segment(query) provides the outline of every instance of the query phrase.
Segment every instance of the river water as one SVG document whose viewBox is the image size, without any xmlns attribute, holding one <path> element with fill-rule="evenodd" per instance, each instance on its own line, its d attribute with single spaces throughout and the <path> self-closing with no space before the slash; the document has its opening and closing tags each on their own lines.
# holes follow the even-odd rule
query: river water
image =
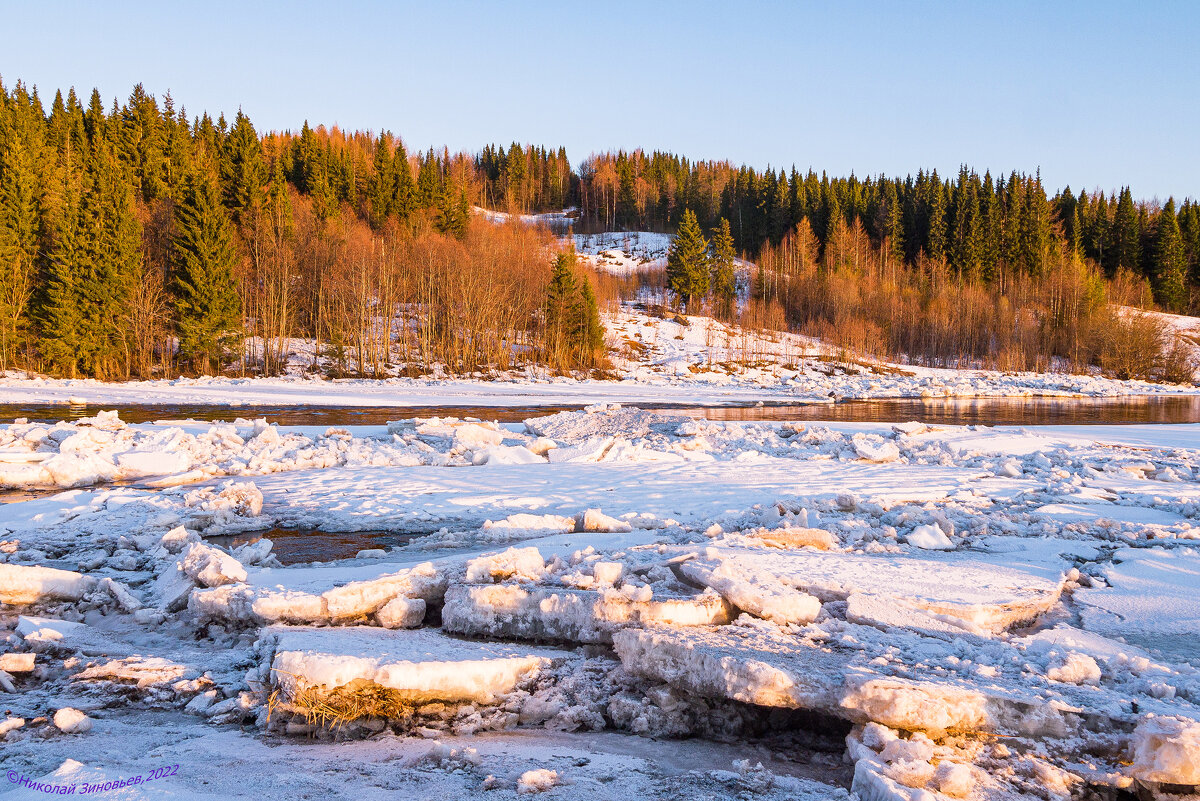
<svg viewBox="0 0 1200 801">
<path fill-rule="evenodd" d="M 933 424 L 1040 425 L 1166 423 L 1200 423 L 1200 396 L 1150 396 L 1113 398 L 921 399 L 900 399 L 830 403 L 745 405 L 715 407 L 647 405 L 640 407 L 714 420 L 751 421 L 809 421 L 894 422 L 914 420 Z M 11 423 L 15 418 L 49 421 L 78 419 L 94 415 L 100 409 L 116 409 L 124 421 L 135 423 L 163 420 L 231 421 L 239 417 L 265 419 L 284 425 L 342 426 L 351 425 L 382 425 L 388 421 L 415 417 L 458 416 L 510 422 L 581 407 L 567 406 L 478 407 L 474 406 L 394 407 L 154 405 L 77 406 L 55 405 L 0 405 L 0 423 Z M 268 536 L 274 543 L 273 551 L 284 565 L 351 558 L 363 548 L 390 549 L 429 531 L 380 531 L 343 533 L 309 529 L 279 528 L 232 537 L 220 543 L 231 547 Z M 0 504 L 25 501 L 56 491 L 0 491 Z"/>
<path fill-rule="evenodd" d="M 1194 396 L 1142 396 L 1111 398 L 1010 398 L 853 400 L 831 403 L 696 406 L 643 404 L 639 407 L 713 420 L 760 421 L 919 422 L 952 425 L 1051 425 L 1161 423 L 1200 423 L 1200 395 Z M 344 426 L 353 425 L 382 425 L 389 421 L 417 417 L 444 416 L 472 417 L 503 422 L 518 422 L 531 417 L 582 408 L 578 406 L 516 406 L 510 407 L 442 406 L 421 407 L 277 406 L 261 405 L 236 407 L 195 404 L 159 404 L 72 406 L 57 404 L 0 404 L 0 423 L 9 423 L 18 418 L 46 421 L 71 420 L 95 415 L 101 409 L 118 411 L 122 420 L 133 423 L 167 420 L 232 421 L 237 418 L 263 418 L 282 425 Z"/>
</svg>

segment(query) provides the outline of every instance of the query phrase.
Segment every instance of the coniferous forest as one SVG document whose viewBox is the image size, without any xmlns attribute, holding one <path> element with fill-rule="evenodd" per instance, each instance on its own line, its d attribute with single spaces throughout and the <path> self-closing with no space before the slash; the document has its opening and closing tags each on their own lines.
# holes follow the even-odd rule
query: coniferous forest
<svg viewBox="0 0 1200 801">
<path fill-rule="evenodd" d="M 298 132 L 259 132 L 247 116 L 192 115 L 168 95 L 158 99 L 137 85 L 123 103 L 58 91 L 50 102 L 21 83 L 0 90 L 0 368 L 109 380 L 231 370 L 275 375 L 283 369 L 292 337 L 321 343 L 312 355 L 336 375 L 381 376 L 399 370 L 424 373 L 435 364 L 458 374 L 538 362 L 556 369 L 588 369 L 604 363 L 596 282 L 542 227 L 490 224 L 472 213 L 473 205 L 521 213 L 577 208 L 576 229 L 680 231 L 666 278 L 677 305 L 758 326 L 803 331 L 878 357 L 1015 369 L 1097 366 L 1117 376 L 1169 377 L 1180 371 L 1178 348 L 1145 318 L 1114 311 L 1114 303 L 1183 313 L 1200 308 L 1200 209 L 1194 201 L 1138 201 L 1129 189 L 1048 193 L 1038 174 L 980 175 L 966 167 L 950 178 L 922 170 L 913 177 L 840 178 L 635 152 L 592 155 L 573 169 L 563 148 L 489 145 L 477 153 L 412 152 L 392 133 L 349 132 L 304 124 Z M 737 300 L 736 254 L 756 262 L 745 304 Z"/>
</svg>

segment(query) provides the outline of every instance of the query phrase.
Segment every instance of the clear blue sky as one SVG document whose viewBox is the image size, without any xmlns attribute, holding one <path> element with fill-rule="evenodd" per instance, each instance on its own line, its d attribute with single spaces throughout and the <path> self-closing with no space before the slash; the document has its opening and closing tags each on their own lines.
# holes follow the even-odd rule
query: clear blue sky
<svg viewBox="0 0 1200 801">
<path fill-rule="evenodd" d="M 413 147 L 435 145 L 474 151 L 491 141 L 565 145 L 574 164 L 593 151 L 615 148 L 667 149 L 696 158 L 826 170 L 832 174 L 905 174 L 926 166 L 953 173 L 960 163 L 998 171 L 1038 169 L 1050 188 L 1132 185 L 1136 197 L 1200 197 L 1200 2 L 1174 2 L 702 2 L 406 3 L 68 2 L 1 0 L 0 77 L 38 85 L 48 103 L 55 88 L 74 85 L 83 96 L 95 85 L 109 103 L 141 82 L 156 96 L 169 92 L 192 113 L 246 110 L 259 129 L 299 128 L 304 121 L 395 132 Z"/>
</svg>

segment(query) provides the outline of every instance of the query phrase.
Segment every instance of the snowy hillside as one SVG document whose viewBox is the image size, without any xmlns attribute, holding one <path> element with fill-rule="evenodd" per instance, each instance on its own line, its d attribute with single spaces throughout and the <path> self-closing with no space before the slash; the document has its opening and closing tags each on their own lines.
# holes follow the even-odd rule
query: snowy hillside
<svg viewBox="0 0 1200 801">
<path fill-rule="evenodd" d="M 612 232 L 596 234 L 574 234 L 575 248 L 585 262 L 597 269 L 616 275 L 625 276 L 649 270 L 665 268 L 667 254 L 674 235 L 649 232 Z"/>
<path fill-rule="evenodd" d="M 546 212 L 534 214 L 523 214 L 515 215 L 505 212 L 486 209 L 475 205 L 472 209 L 472 214 L 481 215 L 490 222 L 501 224 L 508 222 L 515 217 L 522 223 L 530 225 L 545 225 L 556 231 L 570 224 L 576 215 L 576 209 L 570 208 L 555 212 Z"/>
</svg>

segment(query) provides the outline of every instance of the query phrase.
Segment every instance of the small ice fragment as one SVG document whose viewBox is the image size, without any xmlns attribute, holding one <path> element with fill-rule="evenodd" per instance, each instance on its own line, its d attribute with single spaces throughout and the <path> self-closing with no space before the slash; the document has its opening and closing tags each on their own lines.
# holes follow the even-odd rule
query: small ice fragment
<svg viewBox="0 0 1200 801">
<path fill-rule="evenodd" d="M 71 707 L 64 707 L 56 712 L 53 718 L 54 725 L 61 731 L 68 734 L 88 732 L 92 727 L 92 721 L 83 712 Z"/>
<path fill-rule="evenodd" d="M 928 550 L 954 550 L 954 544 L 939 527 L 927 524 L 916 527 L 906 538 L 906 542 L 915 547 Z"/>
</svg>

